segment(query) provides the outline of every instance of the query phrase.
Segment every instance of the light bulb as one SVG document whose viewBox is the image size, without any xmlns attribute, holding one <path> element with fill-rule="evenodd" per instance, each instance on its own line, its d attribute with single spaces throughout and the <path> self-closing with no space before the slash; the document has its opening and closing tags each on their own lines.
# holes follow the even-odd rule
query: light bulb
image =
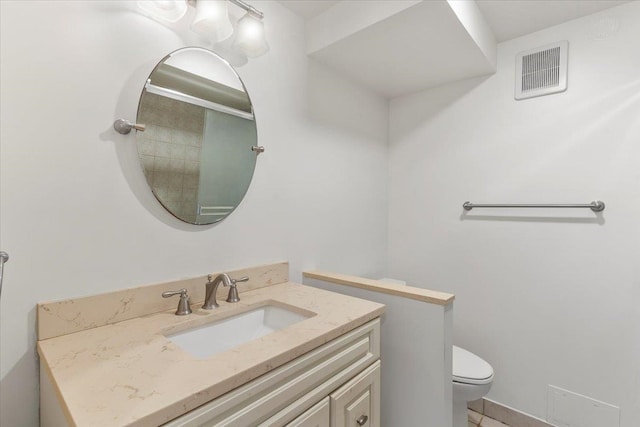
<svg viewBox="0 0 640 427">
<path fill-rule="evenodd" d="M 246 13 L 238 22 L 236 30 L 236 35 L 233 44 L 233 48 L 242 52 L 248 57 L 253 58 L 260 56 L 267 52 L 270 49 L 265 37 L 264 24 L 261 20 L 249 13 Z"/>
<path fill-rule="evenodd" d="M 173 23 L 181 19 L 187 13 L 187 5 L 186 0 L 138 0 L 137 3 L 138 7 L 154 19 L 161 21 Z"/>
<path fill-rule="evenodd" d="M 225 39 L 232 35 L 233 28 L 228 16 L 227 0 L 197 0 L 196 5 L 196 16 L 191 26 L 192 30 L 197 33 L 210 38 L 214 43 Z"/>
</svg>

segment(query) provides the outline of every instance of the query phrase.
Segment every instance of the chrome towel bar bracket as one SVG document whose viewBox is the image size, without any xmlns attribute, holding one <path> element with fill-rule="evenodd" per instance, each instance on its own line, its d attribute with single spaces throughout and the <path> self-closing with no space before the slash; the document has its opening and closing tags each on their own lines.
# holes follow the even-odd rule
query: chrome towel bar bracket
<svg viewBox="0 0 640 427">
<path fill-rule="evenodd" d="M 6 252 L 2 251 L 0 251 L 0 296 L 1 298 L 2 285 L 4 270 L 4 264 L 9 261 L 9 256 Z"/>
<path fill-rule="evenodd" d="M 475 204 L 468 201 L 463 204 L 463 208 L 468 211 L 472 210 L 474 208 L 589 208 L 595 212 L 602 212 L 605 208 L 605 203 L 601 201 L 595 200 L 588 204 Z"/>
</svg>

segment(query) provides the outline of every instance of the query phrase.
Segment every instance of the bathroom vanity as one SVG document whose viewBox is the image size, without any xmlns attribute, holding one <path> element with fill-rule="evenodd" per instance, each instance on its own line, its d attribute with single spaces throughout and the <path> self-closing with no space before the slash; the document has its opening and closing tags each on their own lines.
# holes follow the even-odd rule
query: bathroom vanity
<svg viewBox="0 0 640 427">
<path fill-rule="evenodd" d="M 41 426 L 48 426 L 259 426 L 380 426 L 380 316 L 384 310 L 384 305 L 285 281 L 277 283 L 263 275 L 246 286 L 251 290 L 240 289 L 240 303 L 220 303 L 220 308 L 211 311 L 199 309 L 201 304 L 192 304 L 193 315 L 175 316 L 175 308 L 102 325 L 103 320 L 92 319 L 98 327 L 91 327 L 91 315 L 75 315 L 73 311 L 102 302 L 107 305 L 126 300 L 130 311 L 140 310 L 140 300 L 130 297 L 131 292 L 141 295 L 153 288 L 154 294 L 168 286 L 164 284 L 118 292 L 129 292 L 128 297 L 109 294 L 77 300 L 39 305 L 39 321 L 55 317 L 67 321 L 74 332 L 42 339 L 37 343 L 41 361 Z M 217 350 L 207 357 L 196 356 L 186 344 L 175 344 L 174 336 L 217 324 L 244 329 L 240 323 L 232 323 L 243 313 L 263 312 L 265 307 L 300 317 L 271 333 Z M 203 281 L 193 280 L 183 284 L 198 295 L 191 300 L 199 301 Z M 211 339 L 225 339 L 219 330 Z M 96 311 L 109 311 L 96 305 Z M 125 315 L 120 309 L 116 317 Z"/>
<path fill-rule="evenodd" d="M 164 425 L 173 427 L 211 425 L 240 426 L 334 426 L 379 426 L 380 367 L 379 354 L 379 320 L 375 320 L 246 384 L 219 398 Z"/>
</svg>

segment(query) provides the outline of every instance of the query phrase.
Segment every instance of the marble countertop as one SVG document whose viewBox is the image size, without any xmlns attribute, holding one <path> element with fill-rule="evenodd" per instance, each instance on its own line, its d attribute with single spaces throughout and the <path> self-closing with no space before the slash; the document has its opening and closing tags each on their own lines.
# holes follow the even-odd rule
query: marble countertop
<svg viewBox="0 0 640 427">
<path fill-rule="evenodd" d="M 38 349 L 41 359 L 71 425 L 96 427 L 105 426 L 157 426 L 188 412 L 239 386 L 268 372 L 325 343 L 381 315 L 384 310 L 384 305 L 289 282 L 285 282 L 241 293 L 241 301 L 234 304 L 221 301 L 218 309 L 210 311 L 199 309 L 200 304 L 192 304 L 193 314 L 186 316 L 175 316 L 173 310 L 140 317 L 108 325 L 38 341 Z M 281 330 L 204 359 L 197 359 L 164 336 L 209 323 L 270 303 L 298 311 L 316 313 L 311 317 Z"/>
</svg>

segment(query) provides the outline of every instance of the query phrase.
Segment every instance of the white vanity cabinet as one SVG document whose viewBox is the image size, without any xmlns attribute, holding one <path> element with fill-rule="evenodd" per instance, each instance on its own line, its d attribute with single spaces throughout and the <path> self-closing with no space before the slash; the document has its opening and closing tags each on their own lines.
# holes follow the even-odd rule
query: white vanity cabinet
<svg viewBox="0 0 640 427">
<path fill-rule="evenodd" d="M 368 368 L 305 412 L 293 421 L 287 424 L 286 427 L 380 427 L 380 361 L 378 360 Z M 277 421 L 260 425 L 281 425 Z"/>
<path fill-rule="evenodd" d="M 380 360 L 376 362 L 352 379 L 291 422 L 285 427 L 380 427 Z"/>
<path fill-rule="evenodd" d="M 264 375 L 164 425 L 166 427 L 202 427 L 206 426 L 245 427 L 251 426 L 270 427 L 327 427 L 350 426 L 379 427 L 380 375 L 380 320 L 376 319 L 327 343 Z"/>
</svg>

